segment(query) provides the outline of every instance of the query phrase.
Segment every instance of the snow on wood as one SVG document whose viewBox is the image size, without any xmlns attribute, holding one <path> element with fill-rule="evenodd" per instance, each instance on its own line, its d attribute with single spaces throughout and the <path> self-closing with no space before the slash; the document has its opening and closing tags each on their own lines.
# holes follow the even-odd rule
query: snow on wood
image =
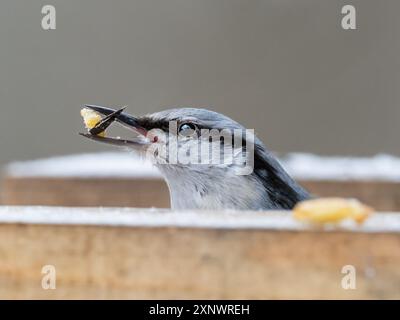
<svg viewBox="0 0 400 320">
<path fill-rule="evenodd" d="M 0 249 L 2 260 L 0 266 L 0 298 L 6 299 L 214 299 L 400 299 L 400 215 L 388 213 L 374 215 L 361 227 L 350 225 L 324 230 L 312 228 L 294 221 L 289 212 L 208 212 L 125 209 L 33 207 L 0 207 Z M 43 290 L 40 284 L 43 276 L 42 269 L 47 264 L 55 267 L 57 278 L 57 290 Z M 342 268 L 349 265 L 356 269 L 356 290 L 344 290 Z"/>
<path fill-rule="evenodd" d="M 365 232 L 391 232 L 400 233 L 400 215 L 395 213 L 389 213 L 375 214 L 368 218 L 364 224 L 359 225 L 352 221 L 345 221 L 337 226 L 327 225 L 322 228 L 317 228 L 305 223 L 300 223 L 292 217 L 291 211 L 267 211 L 263 212 L 229 211 L 174 211 L 166 209 L 102 208 L 79 208 L 28 206 L 0 206 L 0 223 L 35 224 L 66 225 L 86 225 L 109 226 L 142 227 L 166 227 L 189 228 L 234 229 L 294 230 L 299 231 L 338 231 Z"/>
<path fill-rule="evenodd" d="M 74 178 L 150 178 L 161 179 L 161 176 L 157 169 L 149 163 L 128 152 L 106 152 L 102 153 L 95 153 L 81 154 L 62 156 L 26 161 L 13 162 L 5 167 L 5 172 L 7 176 L 14 177 L 41 177 Z"/>
<path fill-rule="evenodd" d="M 103 153 L 81 154 L 10 163 L 5 169 L 6 175 L 14 177 L 91 177 L 137 178 L 141 177 L 161 179 L 160 174 L 156 168 L 149 163 L 128 152 L 105 152 Z M 385 154 L 381 154 L 371 157 L 342 157 L 338 156 L 332 157 L 315 155 L 303 153 L 293 153 L 281 158 L 280 162 L 294 178 L 301 180 L 367 180 L 400 181 L 400 158 Z"/>
<path fill-rule="evenodd" d="M 300 180 L 365 180 L 374 181 L 379 180 L 400 182 L 400 158 L 385 154 L 381 154 L 370 157 L 351 157 L 329 156 L 319 156 L 311 154 L 301 153 L 292 153 L 281 159 L 282 164 L 293 177 Z"/>
</svg>

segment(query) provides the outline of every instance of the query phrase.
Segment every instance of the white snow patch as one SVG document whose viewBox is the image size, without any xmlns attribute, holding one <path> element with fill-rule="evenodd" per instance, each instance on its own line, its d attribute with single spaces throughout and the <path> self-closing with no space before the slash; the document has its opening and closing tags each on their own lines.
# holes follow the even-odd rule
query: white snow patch
<svg viewBox="0 0 400 320">
<path fill-rule="evenodd" d="M 331 157 L 302 153 L 292 153 L 282 158 L 280 162 L 285 168 L 295 179 L 310 180 L 365 180 L 400 181 L 400 158 L 385 154 L 379 154 L 372 157 L 345 157 L 335 156 Z"/>
<path fill-rule="evenodd" d="M 337 226 L 329 226 L 318 228 L 295 221 L 290 211 L 267 211 L 263 212 L 229 211 L 173 211 L 166 209 L 105 208 L 78 208 L 33 206 L 29 207 L 9 206 L 0 207 L 0 224 L 33 224 L 56 225 L 83 225 L 106 226 L 135 227 L 166 227 L 189 228 L 232 229 L 253 229 L 287 231 L 313 231 L 317 232 L 328 231 L 379 232 L 387 232 L 400 233 L 400 215 L 395 213 L 381 213 L 373 215 L 360 226 L 351 221 L 347 221 Z"/>
<path fill-rule="evenodd" d="M 108 152 L 102 153 L 93 153 L 61 156 L 28 161 L 13 162 L 5 167 L 5 171 L 8 176 L 19 177 L 55 177 L 102 178 L 106 177 L 117 178 L 150 178 L 161 179 L 160 173 L 152 164 L 141 159 L 130 153 Z"/>
<path fill-rule="evenodd" d="M 150 178 L 161 179 L 161 175 L 157 169 L 149 163 L 128 152 L 104 152 L 53 157 L 49 158 L 30 161 L 12 162 L 5 169 L 6 175 L 17 177 L 60 177 L 103 178 L 107 177 L 114 178 Z M 295 179 L 304 180 L 367 180 L 400 181 L 400 158 L 382 153 L 372 157 L 344 157 L 336 156 L 332 157 L 301 153 L 292 153 L 279 159 L 283 166 Z"/>
</svg>

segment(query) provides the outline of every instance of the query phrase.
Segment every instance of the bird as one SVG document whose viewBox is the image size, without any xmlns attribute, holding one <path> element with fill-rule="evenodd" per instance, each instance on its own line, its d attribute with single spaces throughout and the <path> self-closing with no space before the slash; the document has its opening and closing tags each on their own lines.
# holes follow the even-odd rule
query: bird
<svg viewBox="0 0 400 320">
<path fill-rule="evenodd" d="M 220 210 L 230 209 L 237 210 L 290 210 L 299 202 L 310 198 L 310 194 L 301 186 L 286 172 L 277 159 L 264 145 L 261 140 L 251 133 L 247 137 L 247 131 L 245 127 L 223 114 L 206 109 L 194 108 L 173 108 L 137 117 L 113 108 L 94 105 L 85 105 L 85 107 L 107 118 L 101 123 L 101 129 L 105 131 L 104 122 L 110 123 L 110 117 L 131 131 L 133 137 L 129 139 L 107 137 L 89 133 L 79 133 L 84 137 L 96 141 L 126 148 L 141 156 L 148 157 L 159 170 L 166 181 L 170 192 L 171 208 L 176 210 L 187 209 Z M 198 150 L 194 157 L 196 161 L 208 150 L 207 157 L 215 153 L 223 159 L 225 147 L 235 140 L 235 136 L 226 138 L 226 132 L 246 133 L 246 139 L 240 138 L 240 142 L 237 147 L 233 146 L 226 161 L 200 163 L 195 161 L 178 161 L 174 152 L 189 158 L 188 151 Z M 219 136 L 214 140 L 214 135 L 225 131 L 224 139 Z M 250 170 L 243 164 L 247 161 L 252 164 Z M 176 145 L 176 150 L 170 151 L 172 144 Z M 204 148 L 198 147 L 199 141 Z M 243 156 L 251 155 L 250 159 Z M 205 131 L 209 135 L 202 135 Z M 213 136 L 208 133 L 214 132 Z M 96 132 L 100 130 L 91 130 Z"/>
</svg>

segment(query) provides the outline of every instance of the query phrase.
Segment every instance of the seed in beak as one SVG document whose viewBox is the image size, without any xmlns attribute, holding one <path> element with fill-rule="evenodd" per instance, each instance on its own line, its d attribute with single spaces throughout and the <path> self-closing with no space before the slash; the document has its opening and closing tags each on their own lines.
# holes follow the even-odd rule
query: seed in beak
<svg viewBox="0 0 400 320">
<path fill-rule="evenodd" d="M 86 128 L 90 130 L 94 128 L 100 123 L 102 119 L 101 116 L 94 111 L 90 109 L 87 108 L 83 108 L 80 113 L 83 118 Z M 97 135 L 104 137 L 105 135 L 104 129 L 103 132 L 99 132 Z"/>
</svg>

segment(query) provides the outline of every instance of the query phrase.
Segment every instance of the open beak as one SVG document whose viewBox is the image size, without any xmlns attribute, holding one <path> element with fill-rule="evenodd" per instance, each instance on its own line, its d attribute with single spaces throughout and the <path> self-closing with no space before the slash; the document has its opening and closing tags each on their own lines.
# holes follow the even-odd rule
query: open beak
<svg viewBox="0 0 400 320">
<path fill-rule="evenodd" d="M 138 119 L 128 114 L 123 112 L 124 108 L 117 110 L 111 108 L 99 106 L 91 105 L 85 105 L 85 107 L 94 111 L 104 116 L 101 122 L 92 129 L 87 133 L 80 133 L 80 135 L 92 140 L 104 143 L 120 146 L 140 146 L 148 144 L 145 138 L 147 133 L 147 130 L 140 126 Z M 115 120 L 124 126 L 124 127 L 133 131 L 138 137 L 131 140 L 118 138 L 104 137 L 97 135 L 101 132 L 106 130 Z"/>
</svg>

